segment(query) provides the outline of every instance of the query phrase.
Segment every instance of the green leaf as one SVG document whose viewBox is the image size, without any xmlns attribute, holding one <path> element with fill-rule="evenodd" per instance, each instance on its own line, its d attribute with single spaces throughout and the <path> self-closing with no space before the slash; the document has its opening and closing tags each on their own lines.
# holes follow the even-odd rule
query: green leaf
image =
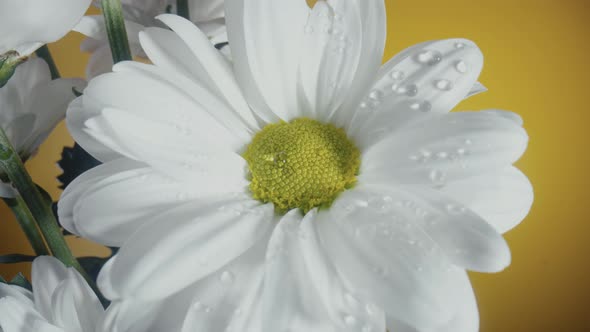
<svg viewBox="0 0 590 332">
<path fill-rule="evenodd" d="M 20 57 L 19 53 L 15 51 L 10 51 L 0 55 L 0 88 L 4 87 L 4 86 L 12 76 L 16 69 L 16 67 L 27 60 L 27 57 Z"/>
<path fill-rule="evenodd" d="M 22 273 L 18 273 L 9 283 L 9 284 L 19 286 L 21 287 L 29 290 L 32 291 L 32 286 L 31 284 Z"/>
</svg>

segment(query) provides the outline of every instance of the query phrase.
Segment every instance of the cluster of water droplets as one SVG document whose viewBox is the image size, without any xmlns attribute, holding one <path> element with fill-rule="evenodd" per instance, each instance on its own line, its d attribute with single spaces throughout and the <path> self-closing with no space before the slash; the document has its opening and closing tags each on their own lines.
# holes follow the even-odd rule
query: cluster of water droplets
<svg viewBox="0 0 590 332">
<path fill-rule="evenodd" d="M 470 147 L 473 143 L 471 139 L 463 139 L 462 142 L 452 149 L 444 150 L 434 150 L 426 148 L 421 149 L 415 153 L 410 154 L 409 159 L 421 166 L 431 164 L 433 165 L 428 172 L 428 177 L 434 188 L 441 188 L 445 186 L 447 181 L 447 172 L 440 167 L 445 164 L 444 168 L 448 168 L 447 163 L 440 163 L 445 161 L 464 169 L 468 168 L 468 163 L 466 157 L 471 154 Z"/>
<path fill-rule="evenodd" d="M 344 54 L 349 44 L 349 40 L 345 33 L 342 14 L 335 11 L 331 12 L 327 7 L 322 10 L 318 10 L 315 18 L 310 19 L 304 28 L 305 35 L 322 34 L 319 36 L 325 38 L 325 43 L 330 43 L 333 52 L 339 54 Z"/>
<path fill-rule="evenodd" d="M 354 331 L 367 332 L 382 332 L 377 330 L 371 323 L 371 319 L 380 312 L 380 309 L 374 304 L 359 300 L 356 296 L 350 293 L 344 293 L 344 302 L 345 308 L 351 313 L 342 313 L 342 321 L 347 328 Z"/>
<path fill-rule="evenodd" d="M 390 96 L 395 95 L 410 97 L 411 99 L 407 106 L 413 111 L 428 112 L 432 110 L 432 103 L 427 100 L 414 98 L 420 93 L 420 87 L 416 84 L 412 82 L 412 75 L 399 69 L 393 69 L 389 74 L 387 78 L 390 82 L 383 84 L 378 84 L 382 87 L 373 89 L 363 100 L 360 105 L 360 108 L 366 111 L 374 111 L 380 106 L 384 99 Z M 412 58 L 413 61 L 423 66 L 432 67 L 440 64 L 443 60 L 444 56 L 440 51 L 427 49 L 415 54 Z M 454 89 L 455 83 L 448 79 L 442 78 L 437 78 L 431 81 L 433 87 L 442 92 L 447 92 Z M 468 64 L 463 60 L 456 60 L 453 65 L 456 72 L 463 74 L 467 73 L 469 69 Z M 463 49 L 466 45 L 458 41 L 454 46 L 457 49 Z"/>
</svg>

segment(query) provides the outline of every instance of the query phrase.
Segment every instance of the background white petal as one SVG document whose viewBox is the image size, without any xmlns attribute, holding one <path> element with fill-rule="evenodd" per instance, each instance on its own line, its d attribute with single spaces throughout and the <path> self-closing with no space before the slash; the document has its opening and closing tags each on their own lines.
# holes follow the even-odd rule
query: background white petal
<svg viewBox="0 0 590 332">
<path fill-rule="evenodd" d="M 84 14 L 90 5 L 91 0 L 50 0 L 41 2 L 34 0 L 21 0 L 17 1 L 0 1 L 0 55 L 11 50 L 15 50 L 23 56 L 28 55 L 44 44 L 56 41 L 61 38 L 74 27 Z"/>
</svg>

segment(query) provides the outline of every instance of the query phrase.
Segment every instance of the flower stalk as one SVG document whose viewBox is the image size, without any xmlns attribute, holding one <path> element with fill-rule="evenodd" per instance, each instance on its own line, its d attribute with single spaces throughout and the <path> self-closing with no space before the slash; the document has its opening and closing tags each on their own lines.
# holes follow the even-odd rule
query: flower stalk
<svg viewBox="0 0 590 332">
<path fill-rule="evenodd" d="M 34 251 L 37 256 L 45 255 L 49 255 L 49 251 L 37 226 L 37 224 L 26 204 L 20 195 L 16 195 L 16 198 L 4 198 L 5 203 L 9 206 L 16 218 L 21 228 L 25 234 Z"/>
<path fill-rule="evenodd" d="M 36 55 L 40 58 L 42 58 L 48 65 L 50 70 L 52 81 L 61 77 L 58 69 L 47 45 L 45 45 L 35 51 Z"/>
<path fill-rule="evenodd" d="M 0 168 L 8 178 L 21 196 L 23 201 L 27 206 L 30 213 L 36 222 L 44 237 L 52 254 L 66 265 L 74 268 L 80 272 L 89 282 L 93 282 L 79 263 L 70 250 L 60 229 L 50 206 L 39 191 L 26 170 L 22 161 L 2 129 L 0 127 Z"/>
<path fill-rule="evenodd" d="M 177 0 L 177 15 L 178 15 L 188 20 L 190 20 L 190 14 L 188 0 Z"/>
<path fill-rule="evenodd" d="M 130 49 L 122 11 L 122 6 L 120 0 L 102 0 L 101 3 L 102 11 L 105 19 L 105 23 L 114 63 L 131 60 L 132 58 Z"/>
</svg>

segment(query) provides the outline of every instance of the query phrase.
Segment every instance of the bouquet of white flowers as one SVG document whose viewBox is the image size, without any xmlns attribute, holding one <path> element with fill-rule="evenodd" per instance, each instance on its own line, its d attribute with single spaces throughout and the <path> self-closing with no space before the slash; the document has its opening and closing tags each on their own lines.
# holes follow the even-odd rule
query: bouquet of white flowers
<svg viewBox="0 0 590 332">
<path fill-rule="evenodd" d="M 153 332 L 309 332 L 473 332 L 479 329 L 478 307 L 466 271 L 498 272 L 510 264 L 510 251 L 501 234 L 519 224 L 527 214 L 534 198 L 530 182 L 513 164 L 525 151 L 528 139 L 520 116 L 506 111 L 449 112 L 461 101 L 486 89 L 477 81 L 484 59 L 476 44 L 466 39 L 433 40 L 410 47 L 382 65 L 386 26 L 384 0 L 103 0 L 94 4 L 104 15 L 84 17 L 91 0 L 0 0 L 0 194 L 11 208 L 37 255 L 0 255 L 0 263 L 33 261 L 31 283 L 21 275 L 9 282 L 0 278 L 0 331 L 7 332 Z M 56 203 L 30 178 L 23 165 L 63 116 L 77 146 L 64 149 L 61 180 L 66 189 Z M 80 48 L 92 54 L 86 70 L 87 80 L 61 78 L 45 44 L 58 40 L 73 29 L 87 36 Z M 112 258 L 74 257 L 63 238 L 71 233 L 113 248 Z"/>
</svg>

